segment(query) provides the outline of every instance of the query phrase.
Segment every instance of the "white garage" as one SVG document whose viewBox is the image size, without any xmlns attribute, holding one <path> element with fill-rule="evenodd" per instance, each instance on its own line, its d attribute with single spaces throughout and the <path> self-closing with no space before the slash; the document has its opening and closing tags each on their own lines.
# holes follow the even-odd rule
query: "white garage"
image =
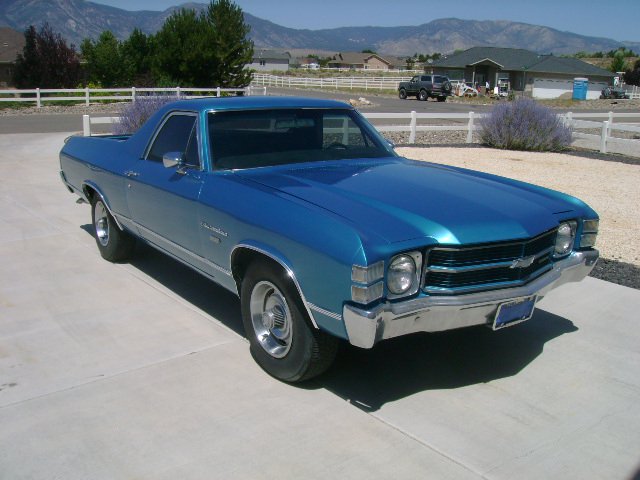
<svg viewBox="0 0 640 480">
<path fill-rule="evenodd" d="M 573 96 L 573 79 L 559 78 L 555 79 L 551 78 L 542 78 L 536 77 L 533 81 L 533 87 L 532 94 L 533 98 L 544 99 L 554 99 L 566 94 Z M 599 98 L 602 89 L 606 87 L 609 83 L 602 81 L 593 81 L 589 80 L 587 95 L 587 99 L 595 99 Z"/>
</svg>

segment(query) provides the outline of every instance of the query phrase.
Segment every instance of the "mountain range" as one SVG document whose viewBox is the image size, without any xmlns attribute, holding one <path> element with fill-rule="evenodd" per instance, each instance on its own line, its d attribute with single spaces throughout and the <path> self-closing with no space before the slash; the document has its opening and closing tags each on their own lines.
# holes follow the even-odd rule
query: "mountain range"
<svg viewBox="0 0 640 480">
<path fill-rule="evenodd" d="M 489 46 L 523 48 L 541 53 L 568 54 L 584 51 L 608 51 L 623 46 L 640 51 L 640 42 L 619 42 L 611 39 L 585 36 L 541 26 L 503 20 L 487 21 L 462 20 L 453 18 L 440 19 L 416 26 L 382 27 L 346 27 L 317 30 L 288 28 L 254 16 L 245 12 L 245 22 L 251 26 L 251 37 L 257 48 L 324 50 L 328 52 L 374 50 L 381 54 L 402 56 L 417 53 L 447 53 L 476 46 Z M 83 0 L 3 0 L 0 4 L 0 26 L 6 26 L 22 31 L 30 25 L 39 26 L 46 21 L 69 42 L 79 46 L 84 38 L 96 39 L 103 30 L 111 30 L 119 39 L 126 39 L 135 27 L 148 34 L 157 32 L 169 16 L 180 8 L 203 10 L 208 4 L 188 3 L 161 11 L 128 11 Z"/>
</svg>

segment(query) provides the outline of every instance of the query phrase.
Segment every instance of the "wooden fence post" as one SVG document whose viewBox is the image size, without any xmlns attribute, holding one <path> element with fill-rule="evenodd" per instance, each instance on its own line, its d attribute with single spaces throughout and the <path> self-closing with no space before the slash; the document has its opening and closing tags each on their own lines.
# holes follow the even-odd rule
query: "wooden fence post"
<svg viewBox="0 0 640 480">
<path fill-rule="evenodd" d="M 90 104 L 90 90 L 88 86 L 85 89 L 85 102 L 86 106 L 89 106 Z"/>
<path fill-rule="evenodd" d="M 37 107 L 40 108 L 41 106 L 41 99 L 40 88 L 37 88 L 36 91 L 36 97 Z"/>
</svg>

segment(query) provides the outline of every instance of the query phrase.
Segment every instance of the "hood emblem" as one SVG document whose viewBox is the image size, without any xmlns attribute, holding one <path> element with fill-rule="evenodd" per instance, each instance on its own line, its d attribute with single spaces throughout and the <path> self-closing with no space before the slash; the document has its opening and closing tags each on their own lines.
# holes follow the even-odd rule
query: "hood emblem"
<svg viewBox="0 0 640 480">
<path fill-rule="evenodd" d="M 534 263 L 536 257 L 537 256 L 533 255 L 532 256 L 520 258 L 513 260 L 513 261 L 510 266 L 511 269 L 522 268 L 526 268 L 530 266 Z"/>
</svg>

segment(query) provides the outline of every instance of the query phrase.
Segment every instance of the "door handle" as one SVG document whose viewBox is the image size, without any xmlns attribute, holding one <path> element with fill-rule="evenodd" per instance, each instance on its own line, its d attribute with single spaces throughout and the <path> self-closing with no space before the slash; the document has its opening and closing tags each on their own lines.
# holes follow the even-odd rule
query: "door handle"
<svg viewBox="0 0 640 480">
<path fill-rule="evenodd" d="M 128 177 L 135 177 L 139 176 L 139 173 L 134 171 L 130 171 L 132 170 L 124 172 L 126 173 L 123 174 Z"/>
</svg>

